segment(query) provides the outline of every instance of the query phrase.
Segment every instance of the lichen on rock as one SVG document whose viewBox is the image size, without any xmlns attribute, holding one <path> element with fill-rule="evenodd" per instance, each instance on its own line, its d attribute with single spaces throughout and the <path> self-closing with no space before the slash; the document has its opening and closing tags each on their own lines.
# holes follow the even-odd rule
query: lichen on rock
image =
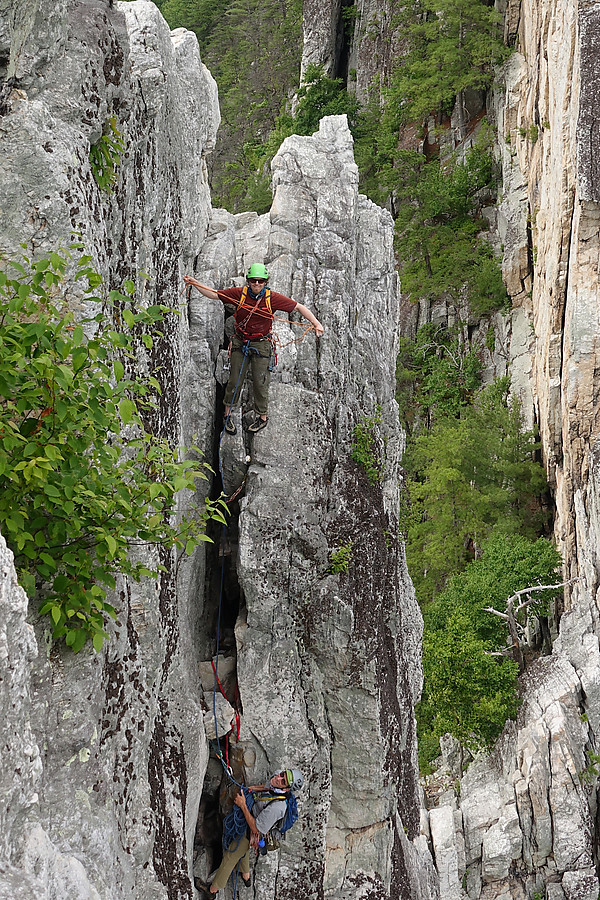
<svg viewBox="0 0 600 900">
<path fill-rule="evenodd" d="M 156 433 L 182 443 L 198 442 L 210 459 L 220 421 L 218 363 L 223 354 L 223 314 L 220 305 L 183 294 L 182 274 L 193 267 L 218 286 L 235 281 L 258 256 L 268 261 L 274 287 L 313 308 L 327 327 L 321 342 L 284 322 L 276 326 L 283 347 L 272 390 L 269 427 L 246 446 L 242 428 L 230 454 L 241 472 L 252 457 L 238 523 L 229 536 L 232 577 L 225 650 L 237 658 L 237 679 L 243 710 L 240 739 L 247 775 L 261 777 L 284 763 L 296 763 L 307 775 L 300 819 L 280 857 L 257 868 L 258 892 L 272 897 L 433 897 L 427 851 L 420 839 L 413 706 L 420 689 L 420 620 L 398 535 L 399 465 L 403 442 L 393 396 L 398 317 L 398 280 L 394 270 L 391 216 L 359 195 L 351 137 L 344 117 L 325 120 L 314 137 L 288 139 L 273 163 L 275 198 L 269 216 L 211 211 L 204 154 L 212 148 L 218 121 L 216 86 L 200 60 L 195 36 L 180 29 L 171 34 L 154 4 L 67 0 L 52 5 L 43 24 L 37 2 L 3 8 L 1 34 L 14 78 L 0 121 L 2 248 L 12 253 L 22 240 L 42 251 L 66 243 L 75 227 L 110 289 L 145 272 L 140 302 L 160 302 L 179 312 L 146 357 L 136 360 L 141 372 L 157 366 L 163 395 L 150 421 Z M 18 677 L 2 681 L 3 700 L 22 724 L 19 742 L 11 744 L 6 766 L 15 773 L 2 852 L 1 895 L 49 900 L 193 897 L 194 840 L 204 784 L 219 784 L 203 726 L 213 692 L 202 684 L 198 665 L 215 651 L 215 554 L 199 552 L 179 565 L 164 552 L 161 578 L 136 585 L 119 578 L 114 600 L 119 615 L 103 652 L 72 655 L 56 647 L 32 660 L 33 643 L 22 594 L 11 587 L 15 621 L 10 639 L 24 650 L 18 660 L 10 647 L 5 663 Z M 100 189 L 88 153 L 112 115 L 125 142 L 111 192 Z M 373 485 L 351 456 L 353 428 L 380 408 L 382 417 L 374 436 L 380 480 Z M 330 554 L 346 541 L 352 543 L 352 562 L 347 574 L 330 574 Z M 43 627 L 32 604 L 28 615 L 44 648 Z"/>
</svg>

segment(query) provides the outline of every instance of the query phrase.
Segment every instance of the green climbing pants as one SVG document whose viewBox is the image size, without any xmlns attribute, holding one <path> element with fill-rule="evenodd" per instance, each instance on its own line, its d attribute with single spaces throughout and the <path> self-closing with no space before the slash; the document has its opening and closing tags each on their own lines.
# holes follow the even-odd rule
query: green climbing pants
<svg viewBox="0 0 600 900">
<path fill-rule="evenodd" d="M 249 840 L 247 836 L 243 836 L 240 840 L 238 845 L 236 838 L 230 845 L 228 849 L 224 851 L 223 859 L 215 876 L 212 881 L 212 886 L 218 890 L 223 889 L 226 885 L 229 878 L 239 861 L 240 863 L 240 875 L 250 873 L 249 862 Z"/>
<path fill-rule="evenodd" d="M 252 376 L 254 399 L 254 408 L 257 414 L 266 416 L 268 411 L 268 399 L 270 379 L 270 373 L 269 368 L 271 352 L 271 345 L 268 339 L 264 338 L 254 341 L 250 341 L 248 355 L 244 355 L 242 350 L 243 342 L 235 334 L 232 340 L 230 377 L 225 391 L 224 402 L 225 406 L 231 406 L 234 400 L 234 392 L 237 386 L 235 401 L 237 402 L 241 393 L 243 383 L 250 364 Z"/>
</svg>

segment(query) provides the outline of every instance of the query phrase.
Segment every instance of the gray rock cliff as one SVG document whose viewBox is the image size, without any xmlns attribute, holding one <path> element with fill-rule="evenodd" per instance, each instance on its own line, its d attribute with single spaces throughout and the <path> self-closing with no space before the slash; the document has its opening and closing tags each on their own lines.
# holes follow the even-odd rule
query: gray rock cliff
<svg viewBox="0 0 600 900">
<path fill-rule="evenodd" d="M 264 763 L 272 764 L 284 748 L 295 747 L 295 757 L 285 757 L 310 773 L 308 794 L 303 803 L 302 825 L 289 845 L 291 859 L 286 868 L 287 891 L 332 897 L 365 896 L 429 896 L 413 840 L 419 831 L 414 728 L 411 706 L 420 692 L 420 618 L 397 537 L 399 461 L 403 443 L 397 422 L 391 374 L 397 336 L 398 286 L 392 259 L 392 223 L 389 215 L 358 195 L 351 139 L 344 117 L 324 119 L 313 138 L 287 138 L 273 162 L 274 201 L 270 216 L 256 217 L 218 213 L 196 267 L 201 279 L 218 283 L 239 273 L 256 257 L 268 261 L 274 285 L 313 309 L 327 330 L 317 347 L 312 336 L 297 344 L 286 324 L 276 326 L 283 348 L 271 398 L 272 423 L 255 439 L 239 524 L 238 574 L 243 606 L 236 623 L 237 673 L 244 710 L 242 738 L 260 744 Z M 382 422 L 376 433 L 382 468 L 381 482 L 373 485 L 350 455 L 353 427 L 373 414 L 380 406 Z M 348 574 L 329 575 L 330 552 L 351 543 L 352 559 Z M 192 306 L 194 322 L 212 315 L 212 301 L 195 298 Z M 230 260 L 229 272 L 218 261 Z"/>
<path fill-rule="evenodd" d="M 192 269 L 217 286 L 237 280 L 249 261 L 264 259 L 271 269 L 273 286 L 313 308 L 327 328 L 321 341 L 279 322 L 280 363 L 273 383 L 269 427 L 249 444 L 241 430 L 220 447 L 227 484 L 247 480 L 222 551 L 199 552 L 176 569 L 173 557 L 160 558 L 167 570 L 156 583 L 119 583 L 115 598 L 119 617 L 103 653 L 74 656 L 48 644 L 32 604 L 27 625 L 24 594 L 16 587 L 9 552 L 1 550 L 4 648 L 1 665 L 3 790 L 0 897 L 49 899 L 194 898 L 193 873 L 205 878 L 216 859 L 215 810 L 224 779 L 207 741 L 213 697 L 205 662 L 215 654 L 220 565 L 227 567 L 220 645 L 238 688 L 242 712 L 239 742 L 231 741 L 232 757 L 252 782 L 283 765 L 298 764 L 307 775 L 300 820 L 280 854 L 257 865 L 254 897 L 427 898 L 436 896 L 435 878 L 419 825 L 413 704 L 420 691 L 420 618 L 398 538 L 399 463 L 403 445 L 393 395 L 399 293 L 393 263 L 391 218 L 358 194 L 351 138 L 344 118 L 324 120 L 316 136 L 286 140 L 273 164 L 274 202 L 269 216 L 232 215 L 211 209 L 203 155 L 213 146 L 219 116 L 215 84 L 200 59 L 193 34 L 169 30 L 153 3 L 66 0 L 43 5 L 33 1 L 0 7 L 0 55 L 5 64 L 0 127 L 0 247 L 13 253 L 21 240 L 40 252 L 66 242 L 77 229 L 110 288 L 141 270 L 150 275 L 139 302 L 159 301 L 182 312 L 140 368 L 159 362 L 164 400 L 156 411 L 154 429 L 174 440 L 198 442 L 213 460 L 223 365 L 223 308 L 197 295 L 183 296 L 181 275 Z M 90 168 L 89 150 L 112 115 L 127 141 L 112 194 L 99 191 Z M 373 485 L 351 455 L 354 426 L 373 417 L 374 457 L 381 475 Z M 331 552 L 351 543 L 351 561 L 347 573 L 330 574 Z"/>
</svg>

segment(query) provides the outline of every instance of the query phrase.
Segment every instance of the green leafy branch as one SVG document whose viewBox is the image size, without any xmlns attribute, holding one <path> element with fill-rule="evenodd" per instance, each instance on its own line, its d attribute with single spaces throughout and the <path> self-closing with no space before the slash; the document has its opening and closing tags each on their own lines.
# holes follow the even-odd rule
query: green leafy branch
<svg viewBox="0 0 600 900">
<path fill-rule="evenodd" d="M 90 147 L 89 156 L 90 165 L 95 179 L 100 189 L 109 192 L 117 181 L 117 169 L 120 164 L 122 154 L 124 150 L 124 143 L 122 134 L 118 131 L 116 116 L 108 117 L 104 124 L 102 135 L 98 141 Z"/>
<path fill-rule="evenodd" d="M 352 459 L 364 468 L 370 484 L 374 485 L 380 482 L 382 478 L 381 463 L 378 456 L 374 428 L 382 422 L 381 408 L 378 404 L 374 416 L 366 419 L 353 428 L 353 440 L 351 452 Z"/>
<path fill-rule="evenodd" d="M 331 551 L 330 556 L 330 572 L 333 574 L 344 574 L 348 572 L 350 564 L 352 560 L 353 550 L 353 542 L 350 541 L 346 544 L 341 545 L 335 550 Z"/>
<path fill-rule="evenodd" d="M 200 542 L 210 540 L 204 532 L 209 518 L 224 522 L 227 507 L 223 500 L 209 501 L 181 516 L 176 515 L 178 492 L 195 492 L 199 482 L 208 480 L 210 468 L 196 459 L 181 459 L 179 448 L 145 430 L 142 417 L 154 407 L 161 388 L 153 374 L 141 381 L 131 373 L 142 344 L 150 349 L 168 310 L 164 306 L 135 307 L 133 281 L 125 282 L 124 291 L 91 296 L 103 281 L 84 254 L 74 261 L 69 252 L 54 252 L 42 259 L 2 260 L 0 271 L 0 413 L 0 528 L 14 554 L 19 580 L 29 595 L 41 599 L 40 613 L 50 616 L 54 639 L 61 639 L 77 653 L 90 638 L 98 651 L 104 643 L 106 616 L 115 618 L 117 612 L 105 598 L 120 573 L 136 579 L 156 576 L 165 566 L 135 558 L 136 548 L 147 546 L 191 554 Z M 73 313 L 74 299 L 68 295 L 76 281 L 83 296 L 77 318 Z M 76 270 L 72 279 L 66 274 L 70 266 Z"/>
</svg>

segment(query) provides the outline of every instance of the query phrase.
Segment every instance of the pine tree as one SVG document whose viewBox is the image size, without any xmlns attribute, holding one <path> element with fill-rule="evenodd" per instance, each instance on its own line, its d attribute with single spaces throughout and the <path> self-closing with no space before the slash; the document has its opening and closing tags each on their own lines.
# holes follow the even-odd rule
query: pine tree
<svg viewBox="0 0 600 900">
<path fill-rule="evenodd" d="M 392 90 L 399 120 L 403 122 L 419 122 L 431 113 L 441 115 L 451 113 L 456 96 L 467 89 L 486 90 L 492 84 L 494 67 L 507 57 L 509 51 L 502 45 L 501 16 L 492 6 L 487 6 L 479 0 L 418 0 L 402 13 L 402 19 L 409 42 L 409 50 L 400 63 L 394 76 Z"/>
<path fill-rule="evenodd" d="M 538 445 L 532 432 L 523 432 L 520 406 L 517 399 L 507 400 L 507 382 L 504 380 L 480 393 L 472 406 L 464 407 L 460 419 L 442 418 L 434 422 L 430 430 L 417 436 L 409 449 L 406 465 L 410 473 L 409 488 L 411 507 L 407 533 L 407 556 L 411 575 L 421 602 L 427 602 L 443 587 L 449 576 L 459 573 L 477 554 L 493 531 L 536 538 L 545 520 L 541 498 L 546 488 L 545 471 L 533 458 Z"/>
</svg>

